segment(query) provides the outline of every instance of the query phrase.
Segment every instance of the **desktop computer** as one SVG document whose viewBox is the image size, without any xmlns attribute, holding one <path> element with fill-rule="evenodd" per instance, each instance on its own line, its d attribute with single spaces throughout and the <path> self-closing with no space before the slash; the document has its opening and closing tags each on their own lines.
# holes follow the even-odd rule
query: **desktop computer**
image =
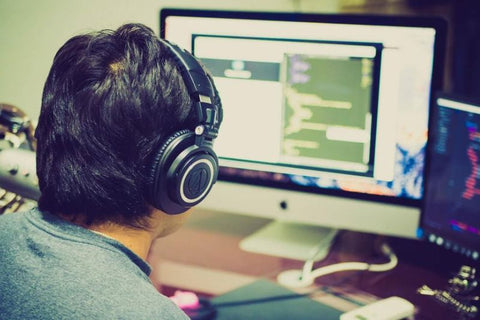
<svg viewBox="0 0 480 320">
<path fill-rule="evenodd" d="M 160 35 L 192 52 L 210 70 L 220 94 L 224 110 L 224 122 L 214 146 L 220 161 L 219 179 L 206 200 L 198 206 L 204 209 L 267 218 L 274 221 L 254 237 L 245 239 L 243 249 L 304 260 L 313 254 L 321 256 L 317 245 L 323 241 L 326 248 L 338 229 L 342 229 L 416 239 L 423 191 L 429 112 L 433 92 L 441 89 L 447 24 L 442 19 L 431 17 L 414 17 L 201 10 L 165 8 L 160 11 Z"/>
</svg>

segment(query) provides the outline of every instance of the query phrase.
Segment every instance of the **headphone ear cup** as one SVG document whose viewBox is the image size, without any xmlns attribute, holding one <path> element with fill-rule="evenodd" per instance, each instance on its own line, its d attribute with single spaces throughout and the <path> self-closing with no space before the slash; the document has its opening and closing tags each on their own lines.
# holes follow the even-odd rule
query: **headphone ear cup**
<svg viewBox="0 0 480 320">
<path fill-rule="evenodd" d="M 200 147 L 194 145 L 187 149 L 177 157 L 178 161 L 173 164 L 167 176 L 168 190 L 170 198 L 187 209 L 201 202 L 206 196 L 217 179 L 218 169 L 218 161 L 216 155 L 212 153 L 210 148 Z"/>
<path fill-rule="evenodd" d="M 205 146 L 197 146 L 195 143 L 195 134 L 191 131 L 187 130 L 183 130 L 175 133 L 168 138 L 153 158 L 148 194 L 149 201 L 155 207 L 169 214 L 178 214 L 184 212 L 204 199 L 217 179 L 218 171 L 218 160 L 216 155 L 211 147 Z"/>
</svg>

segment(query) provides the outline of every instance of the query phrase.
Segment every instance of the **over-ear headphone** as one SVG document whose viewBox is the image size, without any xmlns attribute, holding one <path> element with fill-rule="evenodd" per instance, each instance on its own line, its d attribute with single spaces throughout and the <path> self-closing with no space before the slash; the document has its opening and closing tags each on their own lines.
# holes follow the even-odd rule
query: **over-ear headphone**
<svg viewBox="0 0 480 320">
<path fill-rule="evenodd" d="M 184 212 L 204 199 L 207 195 L 216 181 L 218 173 L 218 159 L 212 147 L 214 140 L 217 136 L 222 117 L 222 108 L 213 81 L 195 57 L 185 50 L 170 42 L 159 39 L 169 51 L 179 69 L 193 103 L 191 111 L 196 112 L 198 121 L 194 131 L 187 129 L 178 131 L 167 137 L 152 157 L 153 158 L 147 191 L 147 198 L 151 205 L 169 214 L 178 214 Z"/>
</svg>

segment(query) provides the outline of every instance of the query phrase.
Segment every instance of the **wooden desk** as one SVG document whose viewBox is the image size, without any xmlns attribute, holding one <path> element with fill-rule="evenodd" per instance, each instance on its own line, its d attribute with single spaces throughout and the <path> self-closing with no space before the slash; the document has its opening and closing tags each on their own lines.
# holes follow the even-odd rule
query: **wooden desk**
<svg viewBox="0 0 480 320">
<path fill-rule="evenodd" d="M 185 226 L 176 233 L 156 242 L 151 251 L 148 260 L 153 267 L 152 280 L 157 289 L 168 296 L 176 289 L 190 290 L 208 296 L 216 296 L 252 282 L 259 278 L 275 279 L 279 272 L 290 269 L 301 269 L 304 262 L 242 251 L 239 247 L 239 242 L 246 236 L 265 225 L 270 220 L 202 211 L 194 211 Z M 365 272 L 341 272 L 316 279 L 315 286 L 329 286 L 330 294 L 321 295 L 318 300 L 344 312 L 378 299 L 395 295 L 406 298 L 418 307 L 415 320 L 442 319 L 456 319 L 456 315 L 430 298 L 418 295 L 415 291 L 425 283 L 433 288 L 442 289 L 446 286 L 448 278 L 441 270 L 440 266 L 432 268 L 404 259 L 400 254 L 398 267 L 390 271 L 381 273 Z M 317 263 L 315 267 L 339 262 L 354 261 L 382 262 L 381 257 L 373 250 L 384 240 L 403 250 L 409 251 L 408 246 L 416 248 L 408 254 L 421 260 L 423 243 L 416 240 L 407 240 L 353 232 L 342 232 L 326 259 Z M 314 289 L 310 286 L 297 292 L 304 292 Z"/>
</svg>

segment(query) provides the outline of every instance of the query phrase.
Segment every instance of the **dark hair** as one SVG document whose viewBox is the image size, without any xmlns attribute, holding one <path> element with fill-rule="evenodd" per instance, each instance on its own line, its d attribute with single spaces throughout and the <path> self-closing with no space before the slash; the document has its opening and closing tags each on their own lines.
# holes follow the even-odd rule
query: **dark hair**
<svg viewBox="0 0 480 320">
<path fill-rule="evenodd" d="M 116 30 L 108 30 L 76 36 L 67 41 L 57 53 L 44 87 L 40 117 L 36 131 L 37 145 L 37 170 L 41 195 L 38 205 L 41 210 L 73 217 L 81 216 L 88 225 L 109 221 L 143 228 L 143 219 L 149 215 L 145 191 L 152 153 L 168 135 L 181 129 L 194 129 L 196 116 L 190 106 L 191 101 L 182 78 L 170 53 L 150 28 L 140 24 L 127 24 Z"/>
</svg>

